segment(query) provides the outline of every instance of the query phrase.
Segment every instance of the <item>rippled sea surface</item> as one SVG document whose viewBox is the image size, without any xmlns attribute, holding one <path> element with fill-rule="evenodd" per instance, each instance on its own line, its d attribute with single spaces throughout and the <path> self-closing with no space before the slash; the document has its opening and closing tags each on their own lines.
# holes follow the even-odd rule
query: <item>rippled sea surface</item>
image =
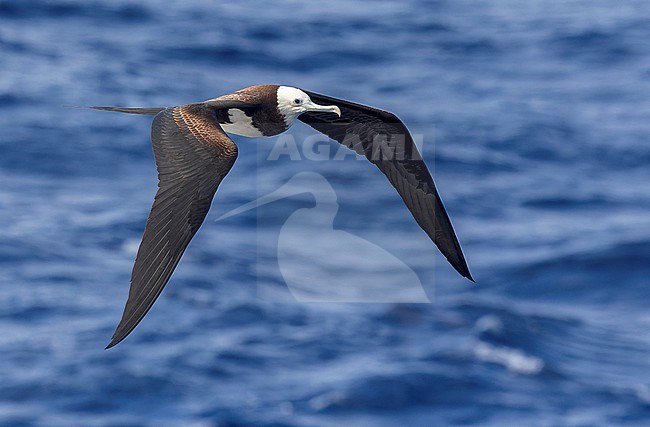
<svg viewBox="0 0 650 427">
<path fill-rule="evenodd" d="M 426 1 L 238 2 L 188 1 L 0 0 L 0 426 L 419 426 L 452 425 L 601 426 L 650 424 L 650 45 L 650 22 L 646 1 Z M 217 194 L 212 210 L 159 301 L 133 334 L 114 349 L 104 350 L 121 313 L 128 291 L 130 270 L 155 189 L 156 174 L 149 142 L 150 118 L 67 108 L 63 105 L 165 106 L 204 100 L 256 83 L 293 85 L 395 111 L 423 141 L 424 151 L 477 281 L 475 286 L 457 275 L 413 221 L 396 193 L 371 165 L 353 159 L 320 161 L 307 158 L 267 160 L 275 140 L 238 139 L 239 159 Z M 280 186 L 301 170 L 323 175 L 335 190 L 340 208 L 333 225 L 384 248 L 416 272 L 432 304 L 347 304 L 291 302 L 274 253 L 282 224 L 297 209 L 314 207 L 313 196 L 301 194 L 219 222 L 218 216 Z M 292 236 L 297 249 L 326 241 L 334 250 L 295 261 L 316 268 L 318 282 L 334 281 L 339 271 L 324 270 L 321 261 L 337 257 L 360 269 L 346 272 L 355 283 L 385 285 L 390 277 L 363 272 L 372 261 L 329 239 L 325 224 Z M 309 128 L 298 124 L 290 131 L 299 148 Z"/>
</svg>

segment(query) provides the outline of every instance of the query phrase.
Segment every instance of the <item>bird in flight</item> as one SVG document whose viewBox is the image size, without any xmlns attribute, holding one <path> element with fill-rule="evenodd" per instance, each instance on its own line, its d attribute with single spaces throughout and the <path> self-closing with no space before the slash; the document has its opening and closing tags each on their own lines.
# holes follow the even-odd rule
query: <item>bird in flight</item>
<svg viewBox="0 0 650 427">
<path fill-rule="evenodd" d="M 158 189 L 148 218 L 132 272 L 130 289 L 123 315 L 107 348 L 113 347 L 130 334 L 154 304 L 176 267 L 189 243 L 205 219 L 218 186 L 233 166 L 239 150 L 227 133 L 250 137 L 270 137 L 286 131 L 297 119 L 368 159 L 385 175 L 401 197 L 417 223 L 426 233 L 458 273 L 474 282 L 456 235 L 434 184 L 432 177 L 404 123 L 391 112 L 287 86 L 271 85 L 257 85 L 202 102 L 169 107 L 139 108 L 94 106 L 88 108 L 131 114 L 155 115 L 152 125 L 151 140 L 158 173 Z"/>
</svg>

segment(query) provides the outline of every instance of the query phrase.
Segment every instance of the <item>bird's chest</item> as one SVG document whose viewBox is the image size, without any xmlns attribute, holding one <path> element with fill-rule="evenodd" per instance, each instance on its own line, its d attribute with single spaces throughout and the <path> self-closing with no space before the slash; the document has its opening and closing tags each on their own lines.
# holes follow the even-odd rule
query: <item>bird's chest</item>
<svg viewBox="0 0 650 427">
<path fill-rule="evenodd" d="M 287 126 L 282 117 L 278 114 L 273 114 L 261 109 L 245 111 L 235 108 L 222 111 L 218 116 L 219 123 L 224 131 L 230 133 L 247 137 L 259 137 L 276 135 L 286 130 Z"/>
</svg>

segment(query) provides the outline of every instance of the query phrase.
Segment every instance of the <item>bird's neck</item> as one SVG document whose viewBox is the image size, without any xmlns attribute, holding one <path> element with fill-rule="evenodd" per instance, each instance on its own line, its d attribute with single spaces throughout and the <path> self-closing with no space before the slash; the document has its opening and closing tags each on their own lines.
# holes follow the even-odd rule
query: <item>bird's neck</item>
<svg viewBox="0 0 650 427">
<path fill-rule="evenodd" d="M 298 118 L 299 114 L 295 113 L 294 111 L 278 106 L 277 109 L 278 114 L 282 117 L 283 120 L 286 125 L 287 129 L 292 126 L 296 119 Z"/>
</svg>

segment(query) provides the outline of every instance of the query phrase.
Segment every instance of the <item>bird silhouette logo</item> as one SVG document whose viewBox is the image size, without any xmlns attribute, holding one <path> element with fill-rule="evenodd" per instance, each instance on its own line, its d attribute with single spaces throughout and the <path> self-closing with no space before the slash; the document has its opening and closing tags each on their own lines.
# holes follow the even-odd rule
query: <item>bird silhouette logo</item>
<svg viewBox="0 0 650 427">
<path fill-rule="evenodd" d="M 277 246 L 277 258 L 279 270 L 293 298 L 300 302 L 346 302 L 431 303 L 417 274 L 404 262 L 377 244 L 347 231 L 334 228 L 334 221 L 338 211 L 337 195 L 334 189 L 324 176 L 313 172 L 300 172 L 279 188 L 250 202 L 232 210 L 221 216 L 218 220 L 222 220 L 279 200 L 305 193 L 311 193 L 316 201 L 314 207 L 296 209 L 280 228 Z"/>
</svg>

